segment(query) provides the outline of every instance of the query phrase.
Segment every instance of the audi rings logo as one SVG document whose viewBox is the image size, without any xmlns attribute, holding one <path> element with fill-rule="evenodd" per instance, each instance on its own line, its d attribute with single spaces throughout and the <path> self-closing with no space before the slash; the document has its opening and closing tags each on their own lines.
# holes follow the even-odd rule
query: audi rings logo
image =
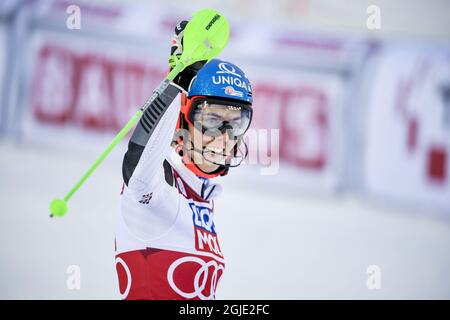
<svg viewBox="0 0 450 320">
<path fill-rule="evenodd" d="M 224 269 L 223 264 L 219 264 L 214 259 L 207 262 L 200 258 L 191 256 L 190 256 L 180 258 L 172 263 L 168 270 L 167 277 L 169 283 L 172 289 L 181 296 L 187 299 L 192 299 L 197 297 L 203 300 L 210 300 L 215 299 L 215 293 L 218 282 L 221 275 L 219 272 L 223 273 Z M 175 283 L 174 278 L 174 274 L 180 266 L 189 263 L 196 263 L 199 267 L 193 279 L 193 286 L 194 290 L 186 292 Z M 209 293 L 204 293 L 205 289 L 210 281 Z"/>
</svg>

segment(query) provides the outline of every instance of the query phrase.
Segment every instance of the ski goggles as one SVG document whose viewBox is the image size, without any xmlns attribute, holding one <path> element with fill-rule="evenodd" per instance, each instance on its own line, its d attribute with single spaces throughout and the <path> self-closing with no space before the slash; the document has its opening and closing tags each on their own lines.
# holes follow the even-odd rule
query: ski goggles
<svg viewBox="0 0 450 320">
<path fill-rule="evenodd" d="M 221 100 L 199 98 L 193 101 L 188 116 L 188 120 L 199 130 L 205 135 L 215 137 L 227 132 L 230 138 L 235 139 L 243 136 L 250 126 L 252 118 L 252 109 L 250 105 L 240 103 Z"/>
</svg>

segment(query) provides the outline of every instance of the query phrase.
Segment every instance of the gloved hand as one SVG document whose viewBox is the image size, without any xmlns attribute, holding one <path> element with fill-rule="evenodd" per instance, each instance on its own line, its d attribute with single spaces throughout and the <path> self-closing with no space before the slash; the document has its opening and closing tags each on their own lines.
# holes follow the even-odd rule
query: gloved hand
<svg viewBox="0 0 450 320">
<path fill-rule="evenodd" d="M 184 20 L 179 23 L 175 28 L 175 33 L 172 40 L 171 54 L 169 60 L 169 64 L 171 69 L 175 67 L 178 57 L 182 54 L 183 50 L 183 38 L 184 30 L 188 22 Z M 173 82 L 182 88 L 187 92 L 191 81 L 196 75 L 199 70 L 203 67 L 207 60 L 202 60 L 204 61 L 199 61 L 187 67 L 180 73 L 176 77 Z"/>
</svg>

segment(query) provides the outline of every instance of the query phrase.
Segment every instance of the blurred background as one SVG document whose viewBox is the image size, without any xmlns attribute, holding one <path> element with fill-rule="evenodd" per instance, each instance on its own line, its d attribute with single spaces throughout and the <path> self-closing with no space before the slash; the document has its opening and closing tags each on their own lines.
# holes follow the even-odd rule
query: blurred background
<svg viewBox="0 0 450 320">
<path fill-rule="evenodd" d="M 252 128 L 259 132 L 259 143 L 250 145 L 250 155 L 259 161 L 238 167 L 222 180 L 224 192 L 216 202 L 215 218 L 228 267 L 217 289 L 218 299 L 450 299 L 450 48 L 450 0 L 385 0 L 327 1 L 323 0 L 167 1 L 31 1 L 7 0 L 0 4 L 0 299 L 120 299 L 114 259 L 114 237 L 121 185 L 121 161 L 126 148 L 125 139 L 70 201 L 70 212 L 62 219 L 49 219 L 48 203 L 55 197 L 63 197 L 142 103 L 146 100 L 167 71 L 167 62 L 174 26 L 200 8 L 211 7 L 226 15 L 231 25 L 231 41 L 219 57 L 241 66 L 253 84 L 255 113 Z M 75 288 L 69 283 L 75 269 L 80 273 L 80 286 Z"/>
</svg>

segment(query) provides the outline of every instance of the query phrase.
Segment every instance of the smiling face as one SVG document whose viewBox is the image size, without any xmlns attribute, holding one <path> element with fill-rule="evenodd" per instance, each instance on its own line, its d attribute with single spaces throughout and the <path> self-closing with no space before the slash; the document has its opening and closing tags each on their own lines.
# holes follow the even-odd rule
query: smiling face
<svg viewBox="0 0 450 320">
<path fill-rule="evenodd" d="M 234 134 L 239 134 L 246 131 L 250 121 L 248 115 L 245 115 L 240 107 L 215 104 L 209 104 L 205 102 L 197 106 L 193 117 L 194 125 L 189 124 L 189 131 L 192 143 L 195 148 L 191 155 L 193 162 L 203 171 L 208 173 L 213 172 L 219 168 L 219 164 L 225 164 L 225 159 L 234 157 L 234 148 L 238 142 L 238 138 Z"/>
</svg>

